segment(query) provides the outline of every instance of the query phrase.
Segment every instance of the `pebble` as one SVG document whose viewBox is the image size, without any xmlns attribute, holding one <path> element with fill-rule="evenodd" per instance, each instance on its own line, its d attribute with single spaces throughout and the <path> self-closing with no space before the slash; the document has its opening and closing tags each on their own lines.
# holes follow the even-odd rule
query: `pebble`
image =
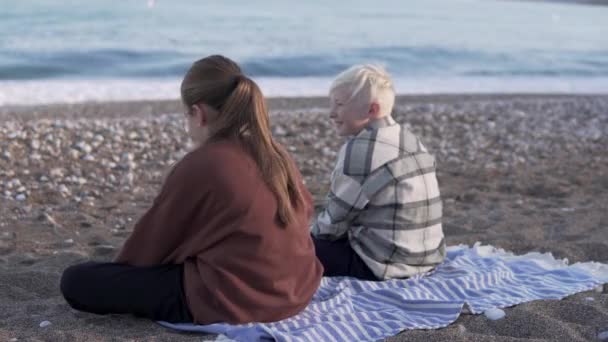
<svg viewBox="0 0 608 342">
<path fill-rule="evenodd" d="M 40 142 L 37 140 L 32 140 L 30 144 L 30 147 L 34 150 L 38 150 L 40 147 Z"/>
<path fill-rule="evenodd" d="M 72 159 L 79 159 L 80 157 L 80 152 L 76 150 L 73 149 L 69 151 L 68 154 Z"/>
<path fill-rule="evenodd" d="M 64 172 L 63 169 L 59 168 L 53 168 L 55 169 L 51 169 L 51 170 L 49 173 L 51 177 L 56 178 L 61 178 L 64 176 Z"/>
<path fill-rule="evenodd" d="M 26 253 L 21 256 L 20 255 L 21 259 L 19 262 L 20 264 L 25 265 L 32 265 L 40 260 L 37 257 L 30 253 Z"/>
<path fill-rule="evenodd" d="M 15 244 L 16 243 L 7 241 L 1 240 L 0 241 L 0 255 L 5 255 L 9 254 L 13 252 L 15 248 Z"/>
<path fill-rule="evenodd" d="M 40 322 L 39 326 L 42 328 L 44 328 L 51 325 L 52 323 L 49 321 L 44 321 Z"/>
<path fill-rule="evenodd" d="M 39 216 L 39 220 L 51 224 L 51 225 L 56 227 L 59 226 L 57 222 L 55 220 L 49 213 L 44 212 Z"/>
<path fill-rule="evenodd" d="M 14 187 L 20 187 L 21 185 L 21 184 L 20 180 L 15 178 L 11 180 L 6 183 L 6 188 L 11 189 Z"/>
<path fill-rule="evenodd" d="M 116 249 L 114 246 L 110 245 L 99 245 L 94 247 L 94 253 L 98 256 L 106 256 L 112 254 L 115 250 Z"/>
<path fill-rule="evenodd" d="M 584 299 L 587 301 L 595 301 L 595 298 L 591 297 L 585 297 Z"/>
<path fill-rule="evenodd" d="M 90 145 L 83 141 L 80 141 L 75 145 L 76 149 L 84 153 L 88 154 L 92 152 L 92 148 Z"/>
<path fill-rule="evenodd" d="M 0 234 L 0 240 L 9 241 L 7 240 L 12 240 L 16 238 L 16 233 L 14 232 L 2 232 L 4 233 Z"/>
<path fill-rule="evenodd" d="M 127 230 L 125 230 L 124 227 L 122 227 L 123 229 L 117 228 L 110 229 L 113 236 L 123 237 L 127 236 L 131 234 L 131 231 Z"/>
<path fill-rule="evenodd" d="M 15 197 L 15 200 L 20 201 L 25 201 L 27 198 L 25 194 L 21 193 L 19 194 Z"/>
<path fill-rule="evenodd" d="M 80 222 L 80 227 L 85 228 L 89 228 L 93 226 L 90 222 L 85 221 L 81 221 L 83 222 Z"/>
<path fill-rule="evenodd" d="M 124 180 L 126 184 L 130 185 L 128 186 L 133 186 L 134 176 L 133 172 L 129 171 L 125 176 Z"/>
<path fill-rule="evenodd" d="M 497 308 L 494 308 L 484 311 L 484 314 L 488 319 L 493 320 L 498 320 L 504 318 L 506 314 L 502 309 Z"/>
<path fill-rule="evenodd" d="M 598 338 L 600 341 L 604 341 L 608 340 L 608 330 L 601 332 L 598 333 Z"/>
<path fill-rule="evenodd" d="M 287 131 L 281 126 L 276 126 L 273 133 L 277 136 L 283 136 L 287 135 Z"/>
<path fill-rule="evenodd" d="M 132 161 L 134 158 L 134 154 L 129 152 L 126 152 L 122 154 L 121 159 L 124 161 Z"/>
<path fill-rule="evenodd" d="M 335 156 L 336 154 L 332 149 L 328 147 L 324 147 L 322 150 L 322 153 L 324 156 L 331 157 Z"/>
</svg>

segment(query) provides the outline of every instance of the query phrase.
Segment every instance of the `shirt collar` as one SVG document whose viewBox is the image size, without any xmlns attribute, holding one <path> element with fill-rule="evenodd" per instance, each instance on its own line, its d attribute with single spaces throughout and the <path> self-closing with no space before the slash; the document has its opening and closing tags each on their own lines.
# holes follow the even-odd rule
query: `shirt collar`
<svg viewBox="0 0 608 342">
<path fill-rule="evenodd" d="M 366 126 L 367 129 L 377 129 L 395 125 L 396 124 L 397 124 L 395 120 L 394 120 L 390 114 L 386 116 L 375 120 L 371 120 Z"/>
</svg>

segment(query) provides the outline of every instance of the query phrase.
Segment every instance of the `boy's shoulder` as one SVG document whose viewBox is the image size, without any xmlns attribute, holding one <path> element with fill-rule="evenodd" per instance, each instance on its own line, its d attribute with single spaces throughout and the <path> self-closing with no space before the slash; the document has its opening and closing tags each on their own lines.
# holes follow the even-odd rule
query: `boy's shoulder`
<svg viewBox="0 0 608 342">
<path fill-rule="evenodd" d="M 396 124 L 390 126 L 378 128 L 365 129 L 355 136 L 351 137 L 342 147 L 341 153 L 344 159 L 343 168 L 344 174 L 355 178 L 366 177 L 372 172 L 390 161 L 401 157 L 405 155 L 409 155 L 428 152 L 419 138 L 404 125 Z"/>
<path fill-rule="evenodd" d="M 342 147 L 344 155 L 352 157 L 362 155 L 368 155 L 374 153 L 382 153 L 388 150 L 396 150 L 397 155 L 427 152 L 420 138 L 411 131 L 407 125 L 397 123 L 393 125 L 379 128 L 365 128 L 356 135 L 349 138 Z"/>
<path fill-rule="evenodd" d="M 343 174 L 357 178 L 365 178 L 385 161 L 390 158 L 394 158 L 398 156 L 400 146 L 399 142 L 402 128 L 397 124 L 379 128 L 375 127 L 367 127 L 357 134 L 346 141 L 342 148 L 341 154 L 343 155 Z"/>
</svg>

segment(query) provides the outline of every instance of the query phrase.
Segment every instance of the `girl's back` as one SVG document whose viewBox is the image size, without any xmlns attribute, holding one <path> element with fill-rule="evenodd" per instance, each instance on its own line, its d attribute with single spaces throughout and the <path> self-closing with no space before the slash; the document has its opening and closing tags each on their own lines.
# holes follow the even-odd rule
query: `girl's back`
<svg viewBox="0 0 608 342">
<path fill-rule="evenodd" d="M 162 263 L 185 263 L 184 287 L 190 308 L 197 323 L 207 323 L 220 321 L 238 323 L 254 321 L 273 321 L 288 317 L 302 310 L 311 299 L 320 282 L 322 267 L 316 258 L 308 227 L 309 218 L 312 212 L 311 198 L 305 187 L 300 186 L 306 202 L 296 209 L 297 220 L 286 227 L 280 227 L 276 219 L 277 201 L 262 178 L 256 164 L 237 141 L 220 141 L 202 147 L 192 152 L 178 164 L 167 180 L 161 201 L 175 199 L 184 208 L 191 208 L 192 212 L 184 209 L 182 217 L 175 217 L 175 210 L 170 218 L 150 217 L 151 222 L 143 222 L 146 234 L 150 232 L 150 226 L 169 221 L 179 221 L 179 226 L 167 234 L 181 234 L 181 242 Z M 159 236 L 159 241 L 171 241 L 171 236 Z M 141 249 L 133 246 L 133 253 L 141 256 Z M 185 193 L 173 193 L 178 189 L 183 189 Z M 186 227 L 182 234 L 179 227 Z M 187 197 L 192 203 L 184 203 Z M 168 232 L 159 226 L 159 231 Z"/>
</svg>

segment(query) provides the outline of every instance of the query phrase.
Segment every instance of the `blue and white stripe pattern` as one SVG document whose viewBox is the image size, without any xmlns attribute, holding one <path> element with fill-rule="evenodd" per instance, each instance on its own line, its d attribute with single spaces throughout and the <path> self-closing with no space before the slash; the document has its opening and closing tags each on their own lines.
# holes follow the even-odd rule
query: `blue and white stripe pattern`
<svg viewBox="0 0 608 342">
<path fill-rule="evenodd" d="M 608 282 L 608 265 L 591 262 L 568 265 L 566 261 L 556 260 L 549 254 L 531 253 L 521 256 L 516 256 L 501 250 L 478 244 L 471 248 L 460 246 L 448 248 L 446 261 L 429 274 L 402 280 L 397 279 L 380 282 L 363 281 L 345 277 L 324 278 L 310 305 L 301 313 L 291 318 L 275 323 L 236 325 L 223 324 L 201 325 L 160 323 L 165 326 L 179 330 L 222 334 L 230 339 L 238 341 L 375 341 L 395 335 L 404 330 L 415 329 L 435 329 L 447 326 L 456 320 L 466 304 L 470 312 L 476 314 L 489 309 L 506 307 L 529 301 L 543 299 L 560 299 L 578 292 L 586 291 Z"/>
</svg>

